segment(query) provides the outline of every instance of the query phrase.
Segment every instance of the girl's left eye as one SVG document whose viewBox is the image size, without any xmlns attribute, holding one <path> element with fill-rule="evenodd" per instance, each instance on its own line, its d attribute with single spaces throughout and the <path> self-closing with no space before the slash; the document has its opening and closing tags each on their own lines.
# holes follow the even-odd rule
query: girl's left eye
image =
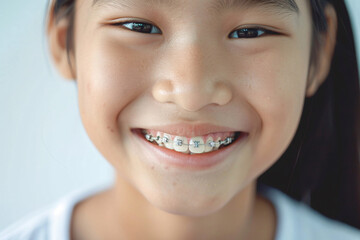
<svg viewBox="0 0 360 240">
<path fill-rule="evenodd" d="M 277 33 L 276 32 L 261 28 L 241 28 L 243 29 L 238 29 L 234 31 L 229 34 L 229 38 L 256 38 L 261 36 L 270 34 L 271 35 L 275 35 L 279 34 Z"/>
<path fill-rule="evenodd" d="M 119 22 L 121 23 L 116 23 L 113 25 L 118 26 L 122 26 L 132 31 L 148 34 L 160 34 L 162 33 L 160 29 L 157 27 L 151 24 L 142 22 Z"/>
</svg>

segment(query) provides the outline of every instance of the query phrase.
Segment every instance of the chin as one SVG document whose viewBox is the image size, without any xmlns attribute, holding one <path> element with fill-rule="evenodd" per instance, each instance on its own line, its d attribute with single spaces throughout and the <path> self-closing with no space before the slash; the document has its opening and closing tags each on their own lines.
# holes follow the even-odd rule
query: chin
<svg viewBox="0 0 360 240">
<path fill-rule="evenodd" d="M 227 203 L 229 199 L 223 196 L 211 196 L 213 197 L 198 196 L 196 199 L 190 195 L 189 197 L 179 196 L 179 193 L 174 195 L 164 193 L 162 195 L 155 194 L 147 198 L 148 202 L 155 207 L 160 210 L 169 214 L 188 217 L 202 217 L 211 215 L 217 212 L 223 208 Z"/>
</svg>

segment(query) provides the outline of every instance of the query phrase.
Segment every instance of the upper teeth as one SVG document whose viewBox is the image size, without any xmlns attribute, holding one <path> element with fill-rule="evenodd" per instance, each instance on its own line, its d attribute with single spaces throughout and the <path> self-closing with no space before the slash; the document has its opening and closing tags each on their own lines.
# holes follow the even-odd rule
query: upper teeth
<svg viewBox="0 0 360 240">
<path fill-rule="evenodd" d="M 217 150 L 221 145 L 228 145 L 234 140 L 234 136 L 227 137 L 225 140 L 221 140 L 219 136 L 214 142 L 213 137 L 209 136 L 204 143 L 203 137 L 192 137 L 188 143 L 188 137 L 175 136 L 172 141 L 171 135 L 164 133 L 162 137 L 159 131 L 156 137 L 155 137 L 150 134 L 145 133 L 145 137 L 148 141 L 153 142 L 155 141 L 159 146 L 164 146 L 169 149 L 173 149 L 176 151 L 186 153 L 194 153 L 198 154 L 200 153 L 209 152 L 213 150 Z"/>
</svg>

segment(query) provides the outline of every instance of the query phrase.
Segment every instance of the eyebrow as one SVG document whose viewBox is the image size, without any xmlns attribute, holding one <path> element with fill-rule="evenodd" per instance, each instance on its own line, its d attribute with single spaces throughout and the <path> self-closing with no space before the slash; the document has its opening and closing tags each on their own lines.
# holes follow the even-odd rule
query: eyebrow
<svg viewBox="0 0 360 240">
<path fill-rule="evenodd" d="M 236 8 L 256 7 L 267 7 L 272 9 L 276 9 L 282 12 L 293 13 L 299 14 L 299 8 L 295 1 L 296 0 L 218 0 L 213 2 L 209 9 L 218 12 L 225 10 Z M 93 0 L 92 6 L 101 5 L 112 5 L 129 8 L 131 5 L 135 5 L 140 2 L 134 0 Z M 164 5 L 170 8 L 176 8 L 180 7 L 183 1 L 179 0 L 146 0 L 143 2 L 151 6 L 155 6 Z"/>
</svg>

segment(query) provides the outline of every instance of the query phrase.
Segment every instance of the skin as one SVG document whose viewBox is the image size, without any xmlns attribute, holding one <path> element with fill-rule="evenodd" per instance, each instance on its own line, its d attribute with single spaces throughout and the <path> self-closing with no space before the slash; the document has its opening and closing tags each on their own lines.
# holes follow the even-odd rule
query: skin
<svg viewBox="0 0 360 240">
<path fill-rule="evenodd" d="M 209 0 L 182 1 L 180 8 L 170 9 L 166 6 L 150 9 L 146 4 L 123 9 L 108 7 L 92 8 L 90 0 L 77 0 L 76 5 L 75 32 L 75 49 L 71 54 L 73 72 L 68 64 L 65 43 L 68 20 L 63 19 L 56 23 L 50 14 L 48 26 L 49 45 L 55 65 L 64 78 L 77 80 L 80 112 L 84 126 L 91 140 L 116 171 L 116 180 L 113 188 L 89 198 L 76 205 L 71 224 L 71 239 L 78 239 L 274 239 L 276 224 L 276 214 L 270 202 L 255 193 L 256 179 L 277 160 L 289 145 L 296 131 L 301 115 L 305 97 L 311 97 L 326 78 L 329 70 L 335 42 L 337 20 L 335 11 L 330 5 L 325 10 L 330 31 L 323 34 L 318 58 L 320 63 L 316 66 L 310 65 L 311 33 L 311 18 L 307 0 L 298 0 L 299 14 L 276 14 L 261 7 L 227 10 L 213 15 L 204 7 L 210 4 Z M 180 123 L 210 123 L 240 129 L 248 125 L 249 138 L 244 146 L 236 148 L 225 161 L 230 163 L 214 171 L 191 172 L 162 165 L 151 165 L 142 160 L 147 157 L 129 129 L 159 124 Z M 131 17 L 153 23 L 162 30 L 161 36 L 138 33 L 110 24 L 115 20 L 119 22 L 126 17 Z M 264 36 L 252 39 L 228 39 L 228 33 L 247 24 L 268 27 L 281 34 Z"/>
</svg>

